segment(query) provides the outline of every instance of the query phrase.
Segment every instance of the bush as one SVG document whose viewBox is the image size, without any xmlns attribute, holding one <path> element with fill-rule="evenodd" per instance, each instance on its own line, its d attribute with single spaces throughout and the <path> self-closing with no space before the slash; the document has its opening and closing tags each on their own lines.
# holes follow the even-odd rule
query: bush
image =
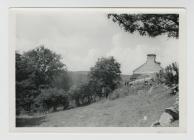
<svg viewBox="0 0 194 140">
<path fill-rule="evenodd" d="M 79 100 L 80 96 L 79 98 L 80 95 L 79 90 L 80 92 L 80 87 L 75 85 L 74 85 L 69 89 L 68 94 L 70 96 L 70 100 L 74 100 L 76 105 L 76 106 L 80 106 L 80 101 Z"/>
<path fill-rule="evenodd" d="M 164 70 L 160 71 L 161 72 L 157 74 L 157 81 L 160 81 L 158 82 L 163 83 L 170 87 L 172 87 L 174 85 L 178 85 L 179 81 L 179 71 L 177 63 L 172 63 L 171 65 L 167 66 Z"/>
<path fill-rule="evenodd" d="M 74 100 L 76 105 L 76 106 L 80 106 L 89 104 L 93 102 L 94 102 L 95 95 L 91 88 L 89 83 L 87 83 L 77 86 L 72 86 L 69 91 L 69 94 L 71 98 L 71 100 Z"/>
<path fill-rule="evenodd" d="M 59 106 L 63 106 L 63 109 L 66 109 L 69 105 L 69 98 L 67 94 L 66 94 L 64 90 L 55 88 L 50 88 L 48 89 L 43 89 L 41 90 L 41 94 L 36 98 L 35 107 L 36 110 L 41 111 L 47 111 L 51 109 L 52 107 L 53 109 L 53 111 L 57 111 L 57 109 Z"/>
</svg>

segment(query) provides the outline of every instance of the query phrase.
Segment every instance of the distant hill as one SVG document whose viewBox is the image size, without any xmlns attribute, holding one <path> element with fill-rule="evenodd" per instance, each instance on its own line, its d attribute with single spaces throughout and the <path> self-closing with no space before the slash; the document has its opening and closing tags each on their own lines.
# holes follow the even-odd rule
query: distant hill
<svg viewBox="0 0 194 140">
<path fill-rule="evenodd" d="M 82 83 L 86 83 L 88 81 L 88 77 L 89 71 L 69 71 L 68 73 L 73 85 L 78 85 Z M 121 77 L 122 79 L 122 83 L 124 83 L 124 82 L 129 80 L 131 75 L 123 75 L 122 73 Z"/>
<path fill-rule="evenodd" d="M 78 85 L 82 83 L 86 83 L 88 80 L 88 75 L 89 71 L 69 71 L 68 74 L 71 80 L 73 85 Z"/>
</svg>

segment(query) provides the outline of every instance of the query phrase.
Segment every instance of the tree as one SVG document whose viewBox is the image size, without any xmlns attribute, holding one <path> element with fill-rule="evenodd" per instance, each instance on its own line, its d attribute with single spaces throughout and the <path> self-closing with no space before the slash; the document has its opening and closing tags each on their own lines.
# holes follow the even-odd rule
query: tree
<svg viewBox="0 0 194 140">
<path fill-rule="evenodd" d="M 33 69 L 35 73 L 35 77 L 34 79 L 37 87 L 39 88 L 43 86 L 50 86 L 56 75 L 63 71 L 67 71 L 67 69 L 65 65 L 61 62 L 61 56 L 57 54 L 46 48 L 43 47 L 45 46 L 42 46 L 32 50 L 25 53 L 24 52 L 24 56 L 28 59 L 26 60 L 31 64 L 32 68 Z"/>
<path fill-rule="evenodd" d="M 33 99 L 37 96 L 38 92 L 37 87 L 36 89 L 35 83 L 33 80 L 34 72 L 30 64 L 29 65 L 27 58 L 17 52 L 16 53 L 16 113 L 19 114 L 20 114 L 22 110 L 26 111 L 30 111 L 31 107 L 33 103 Z"/>
<path fill-rule="evenodd" d="M 157 74 L 157 76 L 160 81 L 161 82 L 166 84 L 167 86 L 172 87 L 173 85 L 177 85 L 178 87 L 179 79 L 179 71 L 177 63 L 175 63 L 177 62 L 173 63 L 169 65 L 164 69 Z"/>
<path fill-rule="evenodd" d="M 164 71 L 164 76 L 166 85 L 171 86 L 175 84 L 177 85 L 179 81 L 178 82 L 179 78 L 179 72 L 177 63 L 172 63 L 172 64 L 166 67 Z"/>
<path fill-rule="evenodd" d="M 50 88 L 46 89 L 41 89 L 41 93 L 35 100 L 35 108 L 33 108 L 38 110 L 40 108 L 46 111 L 47 111 L 52 108 L 53 108 L 53 111 L 57 111 L 57 107 L 62 106 L 63 106 L 63 109 L 66 109 L 69 105 L 69 98 L 67 94 L 63 89 L 53 88 Z"/>
<path fill-rule="evenodd" d="M 112 57 L 108 57 L 110 58 L 99 58 L 94 67 L 91 68 L 89 76 L 90 80 L 89 81 L 94 89 L 96 86 L 99 88 L 95 89 L 93 90 L 98 92 L 97 94 L 100 94 L 100 96 L 103 96 L 103 94 L 109 94 L 112 89 L 113 90 L 116 89 L 120 83 L 121 77 L 120 64 Z M 103 93 L 103 88 L 105 92 L 106 91 L 109 91 L 105 89 L 110 89 L 109 92 L 109 93 Z M 100 91 L 102 92 L 99 93 L 99 91 Z"/>
<path fill-rule="evenodd" d="M 68 91 L 68 95 L 70 96 L 70 101 L 71 99 L 73 101 L 74 99 L 76 106 L 80 106 L 81 105 L 80 101 L 79 97 L 80 99 L 80 86 L 74 85 L 73 86 L 72 85 Z"/>
<path fill-rule="evenodd" d="M 90 83 L 88 81 L 87 83 L 83 83 L 79 85 L 76 85 L 72 86 L 68 92 L 69 92 L 69 96 L 71 97 L 71 100 L 74 100 L 77 107 L 78 106 L 87 105 L 93 102 L 94 102 L 94 98 L 93 97 L 95 93 L 91 87 Z"/>
<path fill-rule="evenodd" d="M 173 37 L 178 38 L 179 36 L 179 15 L 177 14 L 108 14 L 107 16 L 110 20 L 111 18 L 113 22 L 118 23 L 121 28 L 122 28 L 127 32 L 134 33 L 135 31 L 139 32 L 139 34 L 143 36 L 147 35 L 151 37 L 155 37 L 163 34 L 167 34 L 169 38 L 170 37 Z"/>
<path fill-rule="evenodd" d="M 41 90 L 46 88 L 55 87 L 60 89 L 67 90 L 69 86 L 68 82 L 69 82 L 67 74 L 67 69 L 63 63 L 61 61 L 61 57 L 52 51 L 41 46 L 35 49 L 29 51 L 22 54 L 20 54 L 16 52 L 16 110 L 18 115 L 22 110 L 29 112 L 33 111 L 33 105 L 35 102 L 35 100 L 41 92 Z"/>
</svg>

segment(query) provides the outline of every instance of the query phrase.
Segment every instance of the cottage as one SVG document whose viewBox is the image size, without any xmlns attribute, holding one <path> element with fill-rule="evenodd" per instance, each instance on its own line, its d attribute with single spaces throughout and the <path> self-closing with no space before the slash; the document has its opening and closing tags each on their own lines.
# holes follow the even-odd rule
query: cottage
<svg viewBox="0 0 194 140">
<path fill-rule="evenodd" d="M 156 59 L 156 55 L 154 54 L 149 54 L 148 53 L 146 62 L 137 68 L 133 71 L 133 75 L 131 76 L 130 81 L 136 82 L 147 81 L 151 79 L 155 79 L 154 78 L 156 74 L 156 73 L 160 72 L 161 69 L 162 71 L 162 67 L 160 66 L 160 62 L 157 62 Z"/>
</svg>

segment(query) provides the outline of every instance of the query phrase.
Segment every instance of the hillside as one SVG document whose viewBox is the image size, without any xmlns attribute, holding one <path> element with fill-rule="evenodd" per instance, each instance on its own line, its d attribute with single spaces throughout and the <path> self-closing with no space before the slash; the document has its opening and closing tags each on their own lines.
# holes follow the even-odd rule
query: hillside
<svg viewBox="0 0 194 140">
<path fill-rule="evenodd" d="M 68 127 L 75 126 L 80 127 L 84 126 L 89 127 L 109 127 L 113 126 L 126 127 L 139 127 L 137 126 L 145 127 L 149 127 L 154 122 L 159 119 L 161 114 L 166 107 L 172 106 L 176 99 L 176 96 L 171 96 L 165 88 L 161 87 L 156 87 L 158 88 L 153 89 L 151 94 L 146 93 L 132 94 L 127 96 L 123 98 L 119 98 L 114 100 L 106 100 L 104 99 L 96 103 L 86 106 L 76 108 L 64 111 L 61 111 L 49 114 L 44 117 L 38 119 L 30 120 L 19 120 L 17 126 L 28 126 L 54 127 Z M 175 126 L 179 125 L 177 123 Z"/>
<path fill-rule="evenodd" d="M 89 71 L 69 71 L 68 74 L 71 80 L 73 85 L 77 85 L 81 83 L 86 83 L 88 81 L 88 77 Z M 125 81 L 129 80 L 130 76 L 131 75 L 125 75 L 121 74 L 122 82 L 121 83 L 123 83 Z"/>
<path fill-rule="evenodd" d="M 73 85 L 77 85 L 81 83 L 86 83 L 88 80 L 88 73 L 90 72 L 86 71 L 69 71 L 68 74 L 71 80 Z"/>
</svg>

